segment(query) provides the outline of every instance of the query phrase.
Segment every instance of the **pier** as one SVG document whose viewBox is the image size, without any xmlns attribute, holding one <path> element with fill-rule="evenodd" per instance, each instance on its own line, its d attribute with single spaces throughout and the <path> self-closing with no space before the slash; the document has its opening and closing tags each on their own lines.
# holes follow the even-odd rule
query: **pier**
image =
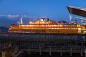
<svg viewBox="0 0 86 57">
<path fill-rule="evenodd" d="M 55 35 L 51 36 L 51 35 L 46 36 L 48 35 L 42 36 L 44 35 L 40 36 L 40 35 L 37 37 L 34 37 L 36 36 L 38 35 L 34 35 L 34 36 L 33 38 L 33 35 L 29 34 L 14 34 L 10 33 L 12 34 L 8 33 L 3 33 L 1 34 L 0 35 L 0 51 L 3 55 L 3 51 L 6 47 L 7 48 L 9 49 L 8 44 L 9 42 L 10 44 L 13 48 L 17 48 L 15 49 L 14 50 L 18 49 L 16 50 L 18 50 L 18 53 L 14 55 L 18 56 L 18 54 L 20 54 L 25 51 L 26 52 L 30 55 L 36 54 L 40 54 L 38 55 L 42 56 L 46 54 L 50 56 L 56 55 L 57 54 L 59 56 L 64 56 L 66 54 L 70 56 L 73 56 L 75 54 L 79 54 L 81 56 L 86 56 L 86 41 L 85 40 L 86 36 L 84 35 L 82 35 L 82 39 L 78 39 L 77 37 L 79 36 L 75 35 L 72 35 L 71 37 L 71 35 L 66 36 L 68 35 L 65 36 L 64 34 L 64 38 L 57 38 L 59 37 Z M 62 37 L 62 35 L 58 36 L 61 37 Z M 14 53 L 13 51 L 12 53 Z M 70 39 L 69 37 L 70 36 Z"/>
</svg>

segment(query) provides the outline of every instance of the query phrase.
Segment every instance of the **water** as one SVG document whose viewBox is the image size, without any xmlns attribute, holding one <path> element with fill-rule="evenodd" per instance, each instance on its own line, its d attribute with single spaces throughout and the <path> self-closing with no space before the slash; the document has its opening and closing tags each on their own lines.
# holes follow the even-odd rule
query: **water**
<svg viewBox="0 0 86 57">
<path fill-rule="evenodd" d="M 0 27 L 0 31 L 3 32 L 8 32 L 8 27 Z"/>
</svg>

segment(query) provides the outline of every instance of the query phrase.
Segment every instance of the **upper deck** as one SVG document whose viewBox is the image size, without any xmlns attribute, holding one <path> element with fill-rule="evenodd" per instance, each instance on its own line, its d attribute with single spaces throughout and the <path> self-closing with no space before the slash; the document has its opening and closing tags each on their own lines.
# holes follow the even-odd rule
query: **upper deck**
<svg viewBox="0 0 86 57">
<path fill-rule="evenodd" d="M 57 24 L 56 21 L 52 21 L 46 18 L 41 18 L 36 21 L 30 21 L 29 23 L 30 25 L 34 25 L 35 23 L 35 25 L 40 24 L 38 25 L 42 24 L 40 25 L 49 24 L 53 24 L 51 25 L 55 24 L 53 25 Z"/>
</svg>

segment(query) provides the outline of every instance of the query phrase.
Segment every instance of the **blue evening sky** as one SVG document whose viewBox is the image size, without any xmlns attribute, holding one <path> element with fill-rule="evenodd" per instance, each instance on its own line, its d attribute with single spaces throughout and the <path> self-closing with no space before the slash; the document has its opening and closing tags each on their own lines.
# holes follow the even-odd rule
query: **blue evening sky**
<svg viewBox="0 0 86 57">
<path fill-rule="evenodd" d="M 86 8 L 86 0 L 0 0 L 0 13 L 1 17 L 3 15 L 10 15 L 8 14 L 17 15 L 15 14 L 23 15 L 27 15 L 32 17 L 36 16 L 34 17 L 41 17 L 39 16 L 44 17 L 48 17 L 55 20 L 64 20 L 68 21 L 69 19 L 69 17 L 68 12 L 66 7 L 69 6 L 74 6 L 84 8 Z"/>
</svg>

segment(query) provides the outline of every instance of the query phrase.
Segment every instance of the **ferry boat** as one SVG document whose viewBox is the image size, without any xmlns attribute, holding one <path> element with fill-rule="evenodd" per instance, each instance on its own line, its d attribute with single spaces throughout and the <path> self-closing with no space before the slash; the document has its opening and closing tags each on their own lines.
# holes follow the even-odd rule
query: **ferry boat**
<svg viewBox="0 0 86 57">
<path fill-rule="evenodd" d="M 9 32 L 18 33 L 51 33 L 64 34 L 85 34 L 86 33 L 86 29 L 85 26 L 83 26 L 79 24 L 70 24 L 66 22 L 62 21 L 64 22 L 58 22 L 50 20 L 46 18 L 41 18 L 36 21 L 30 21 L 29 24 L 26 25 L 22 24 L 22 21 L 21 22 L 21 24 L 17 25 L 14 25 L 10 26 L 9 31 Z"/>
</svg>

